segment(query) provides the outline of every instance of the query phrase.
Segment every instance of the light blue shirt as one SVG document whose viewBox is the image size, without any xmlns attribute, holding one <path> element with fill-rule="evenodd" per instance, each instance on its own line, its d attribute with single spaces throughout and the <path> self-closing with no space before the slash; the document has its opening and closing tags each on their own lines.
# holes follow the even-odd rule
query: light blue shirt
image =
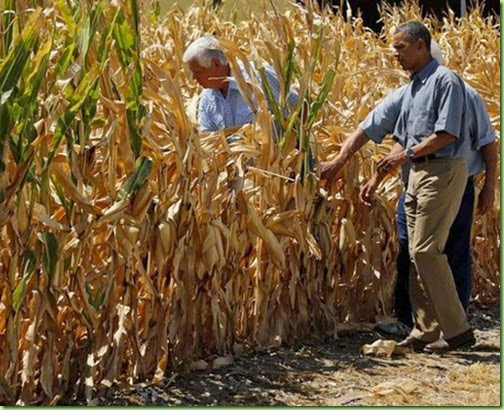
<svg viewBox="0 0 504 410">
<path fill-rule="evenodd" d="M 234 79 L 230 79 L 228 91 L 225 97 L 219 90 L 207 88 L 203 90 L 199 106 L 199 128 L 200 132 L 209 131 L 211 132 L 230 127 L 241 126 L 253 122 L 254 118 L 254 114 L 252 110 L 243 98 Z M 265 64 L 265 72 L 268 83 L 277 102 L 279 101 L 280 91 L 280 85 L 275 72 L 271 66 Z M 297 94 L 291 91 L 289 95 L 288 102 L 291 108 L 295 106 L 298 98 Z M 249 76 L 244 68 L 240 67 L 243 77 L 249 81 Z"/>
<path fill-rule="evenodd" d="M 463 126 L 470 137 L 459 147 L 468 163 L 468 168 L 469 176 L 476 175 L 484 169 L 483 157 L 481 151 L 482 147 L 494 141 L 496 138 L 493 132 L 490 121 L 484 102 L 477 92 L 469 85 L 464 83 L 466 104 L 465 109 L 467 120 Z M 409 102 L 407 98 L 411 82 L 391 93 L 381 101 L 379 105 L 373 110 L 359 126 L 366 134 L 369 138 L 378 143 L 382 142 L 384 137 L 388 134 L 402 133 L 403 137 L 405 131 L 401 130 L 402 124 L 398 124 L 398 120 L 403 110 L 403 106 Z M 403 167 L 403 179 L 406 180 L 409 169 L 409 161 Z M 416 144 L 409 144 L 408 147 Z M 396 137 L 400 143 L 400 138 Z"/>
<path fill-rule="evenodd" d="M 397 141 L 405 148 L 413 147 L 434 133 L 444 131 L 454 136 L 457 140 L 434 153 L 435 157 L 465 158 L 470 147 L 467 124 L 465 120 L 466 112 L 466 93 L 464 83 L 457 75 L 447 68 L 438 64 L 437 60 L 432 60 L 418 73 L 412 76 L 409 83 L 394 92 L 385 101 L 385 105 L 382 112 L 372 112 L 359 126 L 369 138 L 380 144 L 386 134 L 393 134 Z M 394 115 L 396 120 L 392 122 Z"/>
<path fill-rule="evenodd" d="M 468 172 L 470 177 L 483 171 L 485 167 L 481 148 L 495 141 L 496 139 L 484 101 L 474 88 L 466 84 L 468 108 L 468 120 L 469 134 L 471 138 L 471 148 L 468 153 L 467 159 L 468 163 Z"/>
</svg>

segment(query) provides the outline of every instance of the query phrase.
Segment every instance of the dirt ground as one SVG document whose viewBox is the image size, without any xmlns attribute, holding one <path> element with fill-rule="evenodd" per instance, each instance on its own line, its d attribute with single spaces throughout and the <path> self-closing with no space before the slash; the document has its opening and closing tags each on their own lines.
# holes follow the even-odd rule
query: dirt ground
<svg viewBox="0 0 504 410">
<path fill-rule="evenodd" d="M 434 355 L 410 353 L 402 357 L 388 359 L 361 357 L 359 353 L 361 346 L 384 337 L 375 331 L 350 333 L 337 339 L 326 340 L 315 344 L 300 344 L 289 347 L 281 347 L 264 352 L 249 352 L 234 360 L 231 365 L 211 372 L 194 371 L 181 375 L 174 375 L 163 388 L 145 383 L 122 389 L 112 389 L 95 401 L 94 405 L 129 406 L 203 405 L 236 406 L 334 406 L 407 405 L 436 406 L 500 406 L 500 316 L 499 307 L 478 307 L 470 306 L 469 317 L 478 341 L 474 348 L 442 355 Z"/>
</svg>

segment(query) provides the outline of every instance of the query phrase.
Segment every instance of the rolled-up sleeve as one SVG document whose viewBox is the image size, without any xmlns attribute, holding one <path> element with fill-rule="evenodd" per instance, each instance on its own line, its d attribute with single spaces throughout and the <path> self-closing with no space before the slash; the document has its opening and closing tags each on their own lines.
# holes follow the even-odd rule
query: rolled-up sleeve
<svg viewBox="0 0 504 410">
<path fill-rule="evenodd" d="M 434 133 L 441 132 L 445 132 L 457 138 L 461 136 L 464 118 L 465 92 L 460 82 L 455 79 L 447 79 L 441 83 L 437 93 L 437 118 L 434 127 Z"/>
<path fill-rule="evenodd" d="M 381 143 L 386 135 L 393 133 L 400 111 L 402 100 L 402 89 L 399 89 L 385 97 L 376 108 L 371 111 L 364 120 L 358 126 L 371 140 L 379 144 Z"/>
<path fill-rule="evenodd" d="M 473 120 L 470 132 L 472 139 L 473 147 L 478 150 L 496 140 L 496 137 L 493 131 L 489 116 L 484 103 L 480 96 L 477 95 L 472 98 L 473 110 Z"/>
</svg>

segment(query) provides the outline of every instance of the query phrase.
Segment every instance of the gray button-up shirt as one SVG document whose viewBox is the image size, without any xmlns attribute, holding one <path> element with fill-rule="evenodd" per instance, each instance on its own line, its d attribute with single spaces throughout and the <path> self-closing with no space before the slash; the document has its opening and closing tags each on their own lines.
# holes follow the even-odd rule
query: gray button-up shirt
<svg viewBox="0 0 504 410">
<path fill-rule="evenodd" d="M 464 83 L 466 94 L 466 107 L 467 119 L 466 124 L 469 137 L 470 135 L 469 148 L 463 147 L 468 164 L 468 172 L 469 176 L 476 175 L 484 170 L 483 156 L 481 150 L 482 147 L 496 140 L 484 102 L 481 97 L 474 88 L 469 85 Z M 403 98 L 407 91 L 409 84 L 403 86 L 391 93 L 381 101 L 379 105 L 370 113 L 360 126 L 371 139 L 378 143 L 382 142 L 385 135 L 393 133 L 400 113 L 403 102 Z M 409 161 L 403 165 L 403 180 L 406 182 L 409 170 Z"/>
<path fill-rule="evenodd" d="M 390 94 L 380 105 L 378 109 L 373 110 L 359 126 L 369 138 L 376 142 L 381 143 L 386 134 L 392 134 L 403 147 L 408 148 L 416 145 L 434 133 L 444 131 L 454 136 L 456 141 L 435 152 L 436 157 L 461 158 L 466 158 L 471 145 L 466 117 L 466 92 L 464 83 L 456 74 L 433 59 L 418 73 L 412 76 L 409 83 Z"/>
</svg>

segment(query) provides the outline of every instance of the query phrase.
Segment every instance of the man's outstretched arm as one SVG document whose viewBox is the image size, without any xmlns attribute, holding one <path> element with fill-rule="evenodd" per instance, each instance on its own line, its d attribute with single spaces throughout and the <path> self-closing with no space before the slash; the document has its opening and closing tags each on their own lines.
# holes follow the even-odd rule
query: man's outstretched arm
<svg viewBox="0 0 504 410">
<path fill-rule="evenodd" d="M 359 128 L 349 136 L 345 141 L 338 155 L 331 161 L 324 162 L 320 163 L 321 179 L 332 181 L 340 170 L 350 158 L 364 146 L 369 140 L 368 136 Z"/>
</svg>

